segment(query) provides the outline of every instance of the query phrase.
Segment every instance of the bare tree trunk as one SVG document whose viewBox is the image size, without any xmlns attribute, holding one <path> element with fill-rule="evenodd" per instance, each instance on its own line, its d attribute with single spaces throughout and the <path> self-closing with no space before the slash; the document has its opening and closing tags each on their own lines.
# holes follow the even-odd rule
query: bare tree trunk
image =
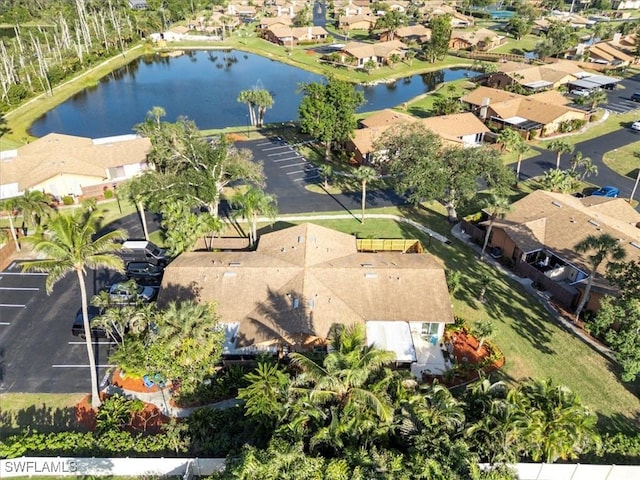
<svg viewBox="0 0 640 480">
<path fill-rule="evenodd" d="M 141 217 L 141 221 L 143 229 L 145 240 L 149 241 L 149 236 L 145 213 L 144 203 L 140 200 L 137 203 L 138 209 Z"/>
<path fill-rule="evenodd" d="M 12 237 L 16 247 L 16 251 L 20 253 L 21 249 L 20 244 L 18 240 L 13 222 L 13 219 L 11 215 L 11 212 L 9 212 L 9 224 Z"/>
<path fill-rule="evenodd" d="M 76 271 L 80 285 L 81 295 L 82 309 L 85 340 L 89 362 L 91 382 L 91 404 L 93 409 L 99 408 L 101 404 L 98 387 L 98 378 L 91 334 L 91 329 L 88 314 L 88 305 L 85 279 L 81 269 L 77 268 Z"/>
<path fill-rule="evenodd" d="M 494 222 L 494 217 L 492 216 L 486 232 L 480 257 L 480 260 L 483 260 L 492 230 Z"/>
<path fill-rule="evenodd" d="M 574 322 L 577 323 L 584 308 L 587 302 L 593 282 L 593 278 L 595 274 L 595 269 L 590 273 L 587 284 L 585 288 L 584 293 L 582 297 L 576 310 L 575 318 Z"/>
<path fill-rule="evenodd" d="M 364 224 L 365 220 L 365 216 L 366 198 L 366 187 L 367 183 L 366 181 L 362 181 L 362 188 L 361 209 L 361 224 Z"/>
</svg>

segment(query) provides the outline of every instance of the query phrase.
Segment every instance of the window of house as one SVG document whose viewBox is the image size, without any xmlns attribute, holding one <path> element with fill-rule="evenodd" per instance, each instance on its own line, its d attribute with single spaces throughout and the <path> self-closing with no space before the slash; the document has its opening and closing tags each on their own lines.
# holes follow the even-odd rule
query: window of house
<svg viewBox="0 0 640 480">
<path fill-rule="evenodd" d="M 438 333 L 439 327 L 439 323 L 422 323 L 422 332 L 420 332 L 424 335 L 434 335 Z"/>
<path fill-rule="evenodd" d="M 114 167 L 108 168 L 108 178 L 112 179 L 115 178 L 120 178 L 125 176 L 124 167 L 122 166 L 117 166 L 119 167 Z"/>
</svg>

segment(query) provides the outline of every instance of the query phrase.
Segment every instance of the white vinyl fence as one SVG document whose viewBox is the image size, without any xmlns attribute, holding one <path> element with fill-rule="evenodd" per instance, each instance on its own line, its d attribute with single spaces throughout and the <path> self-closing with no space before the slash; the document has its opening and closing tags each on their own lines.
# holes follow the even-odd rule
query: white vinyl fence
<svg viewBox="0 0 640 480">
<path fill-rule="evenodd" d="M 20 457 L 22 458 L 0 460 L 0 479 L 16 477 L 60 476 L 126 476 L 131 477 L 154 476 L 182 476 L 185 480 L 189 480 L 196 476 L 205 476 L 224 470 L 225 459 L 217 458 L 100 458 L 56 457 Z M 510 466 L 517 472 L 519 480 L 640 480 L 640 465 L 629 466 L 625 465 L 604 465 L 519 463 Z M 481 468 L 489 468 L 484 463 Z"/>
<path fill-rule="evenodd" d="M 534 463 L 517 463 L 509 466 L 517 472 L 519 480 L 640 480 L 640 465 L 628 466 L 630 465 L 603 465 L 581 464 L 556 464 Z M 488 465 L 480 465 L 485 469 Z"/>
</svg>

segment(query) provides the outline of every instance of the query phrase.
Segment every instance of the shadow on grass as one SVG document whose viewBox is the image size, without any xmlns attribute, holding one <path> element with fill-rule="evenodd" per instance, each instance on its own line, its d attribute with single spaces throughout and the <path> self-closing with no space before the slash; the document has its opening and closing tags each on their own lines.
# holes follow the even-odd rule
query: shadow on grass
<svg viewBox="0 0 640 480">
<path fill-rule="evenodd" d="M 0 437 L 6 438 L 11 435 L 18 434 L 27 429 L 32 430 L 36 430 L 43 433 L 67 431 L 72 430 L 82 430 L 82 426 L 76 421 L 76 407 L 54 408 L 43 404 L 39 406 L 32 405 L 15 411 L 7 410 L 0 412 L 0 424 L 4 425 L 1 430 Z"/>
</svg>

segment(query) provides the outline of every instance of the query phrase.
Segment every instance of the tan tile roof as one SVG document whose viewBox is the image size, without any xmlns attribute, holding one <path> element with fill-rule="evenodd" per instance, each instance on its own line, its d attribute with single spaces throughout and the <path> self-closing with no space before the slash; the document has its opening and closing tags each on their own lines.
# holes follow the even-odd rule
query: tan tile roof
<svg viewBox="0 0 640 480">
<path fill-rule="evenodd" d="M 482 106 L 484 99 L 488 98 L 491 105 L 507 100 L 517 98 L 519 95 L 507 91 L 483 86 L 480 86 L 463 97 L 460 100 L 476 106 Z"/>
<path fill-rule="evenodd" d="M 445 139 L 452 141 L 459 141 L 463 136 L 490 132 L 489 128 L 471 112 L 460 113 L 441 116 L 429 117 L 421 120 L 421 123 L 428 129 L 439 135 Z"/>
<path fill-rule="evenodd" d="M 45 136 L 17 149 L 17 156 L 0 162 L 0 183 L 5 184 L 17 182 L 21 191 L 30 188 L 58 175 L 69 174 L 96 177 L 101 180 L 107 178 L 107 168 L 128 165 L 146 163 L 146 158 L 151 146 L 149 138 L 138 138 L 126 140 L 119 140 L 115 136 L 112 142 L 100 140 L 97 144 L 92 139 L 81 137 L 52 133 Z"/>
<path fill-rule="evenodd" d="M 547 103 L 539 100 L 533 96 L 523 96 L 501 90 L 485 87 L 479 87 L 462 98 L 462 101 L 469 103 L 476 106 L 480 106 L 485 99 L 490 99 L 489 106 L 501 118 L 506 119 L 512 117 L 517 116 L 540 123 L 545 125 L 554 121 L 568 112 L 576 112 L 584 114 L 584 112 L 580 110 L 562 105 Z"/>
<path fill-rule="evenodd" d="M 376 17 L 368 15 L 353 15 L 349 16 L 339 16 L 339 25 L 351 25 L 360 22 L 365 22 L 373 24 L 377 23 L 376 22 Z"/>
<path fill-rule="evenodd" d="M 307 337 L 326 338 L 333 323 L 363 323 L 369 320 L 435 322 L 452 322 L 453 315 L 443 267 L 429 254 L 378 253 L 360 253 L 356 251 L 355 237 L 311 224 L 303 224 L 261 236 L 255 252 L 193 252 L 182 254 L 166 268 L 158 302 L 162 305 L 172 300 L 197 297 L 199 301 L 216 301 L 222 322 L 240 322 L 239 335 L 241 345 L 264 344 L 282 340 L 299 345 Z"/>
<path fill-rule="evenodd" d="M 260 19 L 260 24 L 263 28 L 267 28 L 273 25 L 292 25 L 292 18 L 285 16 L 279 17 L 264 17 Z"/>
<path fill-rule="evenodd" d="M 396 36 L 399 38 L 404 38 L 410 36 L 423 36 L 427 38 L 431 38 L 431 29 L 423 25 L 419 24 L 415 25 L 400 27 L 396 32 Z"/>
<path fill-rule="evenodd" d="M 567 105 L 573 102 L 569 98 L 556 90 L 549 90 L 541 92 L 528 96 L 540 102 L 555 105 Z"/>
<path fill-rule="evenodd" d="M 441 136 L 444 140 L 457 144 L 461 143 L 461 136 L 490 132 L 489 128 L 471 112 L 419 119 L 403 113 L 387 109 L 366 119 L 361 121 L 365 128 L 357 129 L 351 141 L 363 155 L 374 151 L 374 146 L 384 132 L 393 125 L 405 122 L 420 122 L 428 129 Z"/>
<path fill-rule="evenodd" d="M 356 58 L 361 58 L 378 57 L 385 58 L 395 51 L 401 51 L 406 49 L 406 46 L 400 40 L 392 40 L 394 41 L 383 42 L 379 42 L 372 44 L 361 42 L 350 42 L 343 47 L 341 51 L 347 53 Z"/>
<path fill-rule="evenodd" d="M 589 47 L 589 51 L 590 53 L 601 57 L 605 59 L 611 60 L 616 59 L 625 62 L 632 62 L 634 58 L 607 42 L 600 42 Z"/>
<path fill-rule="evenodd" d="M 376 128 L 395 124 L 401 122 L 412 121 L 416 118 L 408 114 L 389 109 L 384 109 L 360 121 L 362 125 L 368 128 Z"/>
<path fill-rule="evenodd" d="M 588 197 L 581 199 L 568 195 L 537 190 L 512 205 L 513 209 L 494 225 L 504 229 L 523 251 L 532 251 L 544 246 L 587 272 L 589 271 L 587 255 L 575 252 L 574 246 L 589 235 L 597 235 L 607 233 L 619 239 L 627 254 L 627 260 L 640 260 L 640 248 L 633 247 L 632 242 L 640 245 L 640 229 L 635 226 L 640 220 L 640 214 L 636 211 L 623 199 L 594 198 Z M 598 273 L 604 274 L 606 266 L 602 264 Z"/>
<path fill-rule="evenodd" d="M 479 42 L 489 39 L 489 41 L 493 41 L 495 39 L 500 36 L 495 32 L 487 29 L 481 28 L 474 31 L 456 31 L 452 32 L 451 39 L 459 38 L 468 42 L 473 45 L 475 45 Z"/>
</svg>

